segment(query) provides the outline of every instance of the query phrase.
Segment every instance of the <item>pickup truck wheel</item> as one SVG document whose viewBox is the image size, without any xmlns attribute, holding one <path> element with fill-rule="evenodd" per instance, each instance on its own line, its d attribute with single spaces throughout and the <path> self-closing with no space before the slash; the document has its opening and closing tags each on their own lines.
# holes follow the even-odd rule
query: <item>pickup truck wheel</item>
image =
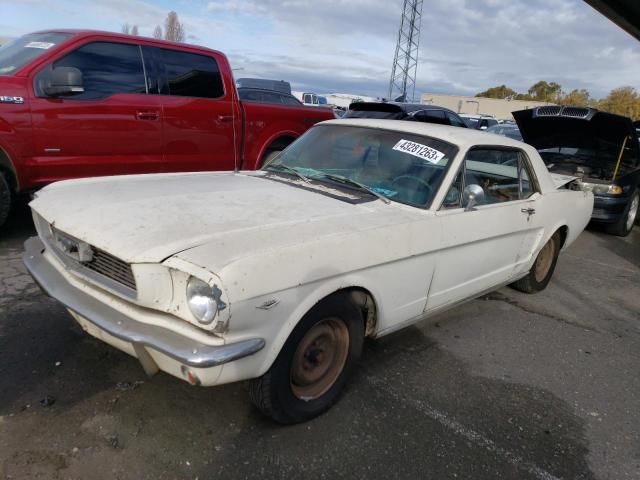
<svg viewBox="0 0 640 480">
<path fill-rule="evenodd" d="M 531 269 L 527 275 L 521 279 L 509 285 L 515 289 L 525 293 L 535 293 L 544 290 L 547 286 L 554 272 L 560 248 L 560 235 L 557 231 L 543 247 L 540 251 Z"/>
<path fill-rule="evenodd" d="M 617 222 L 606 227 L 608 233 L 618 236 L 627 236 L 632 231 L 634 224 L 637 220 L 640 208 L 640 190 L 636 189 L 632 194 L 628 203 L 627 204 L 623 213 Z"/>
<path fill-rule="evenodd" d="M 0 227 L 5 223 L 8 217 L 9 213 L 11 209 L 12 201 L 12 195 L 10 187 L 5 175 L 0 171 Z"/>
<path fill-rule="evenodd" d="M 250 388 L 250 396 L 252 401 L 260 411 L 280 424 L 291 424 L 306 421 L 323 413 L 335 403 L 361 355 L 364 338 L 364 322 L 361 311 L 350 302 L 346 295 L 336 294 L 320 302 L 305 316 L 292 332 L 271 368 L 261 377 L 252 381 Z"/>
</svg>

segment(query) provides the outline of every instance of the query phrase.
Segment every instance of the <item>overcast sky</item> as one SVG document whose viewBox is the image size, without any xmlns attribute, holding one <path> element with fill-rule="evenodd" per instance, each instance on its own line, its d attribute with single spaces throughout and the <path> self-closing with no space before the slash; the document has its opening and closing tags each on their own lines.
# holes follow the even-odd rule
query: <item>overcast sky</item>
<svg viewBox="0 0 640 480">
<path fill-rule="evenodd" d="M 138 24 L 141 35 L 150 35 L 156 25 L 161 23 L 169 10 L 176 10 L 185 25 L 189 42 L 221 50 L 229 56 L 237 75 L 289 80 L 295 90 L 352 93 L 386 97 L 403 0 L 173 0 L 54 0 L 0 0 L 0 37 L 13 37 L 39 29 L 69 27 L 119 31 L 123 23 Z M 424 0 L 416 97 L 421 92 L 460 94 L 473 94 L 495 85 L 504 84 L 521 92 L 540 79 L 559 82 L 564 90 L 587 88 L 595 98 L 604 96 L 613 88 L 625 85 L 640 87 L 640 43 L 580 0 Z"/>
</svg>

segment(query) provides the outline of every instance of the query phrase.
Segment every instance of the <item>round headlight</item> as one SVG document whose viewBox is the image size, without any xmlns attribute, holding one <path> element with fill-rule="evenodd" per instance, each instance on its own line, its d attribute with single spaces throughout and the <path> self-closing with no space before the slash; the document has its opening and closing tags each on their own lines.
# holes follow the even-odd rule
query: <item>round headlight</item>
<svg viewBox="0 0 640 480">
<path fill-rule="evenodd" d="M 203 281 L 195 277 L 191 277 L 188 282 L 186 291 L 187 301 L 190 310 L 199 323 L 205 324 L 209 324 L 214 320 L 219 309 L 220 293 Z"/>
</svg>

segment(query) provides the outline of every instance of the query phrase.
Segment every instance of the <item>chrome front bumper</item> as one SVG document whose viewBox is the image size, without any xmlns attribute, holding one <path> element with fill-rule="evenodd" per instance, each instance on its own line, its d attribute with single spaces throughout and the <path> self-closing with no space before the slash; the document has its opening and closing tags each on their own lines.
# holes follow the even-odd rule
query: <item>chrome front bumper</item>
<svg viewBox="0 0 640 480">
<path fill-rule="evenodd" d="M 43 254 L 45 246 L 38 237 L 31 237 L 25 242 L 24 263 L 28 271 L 43 291 L 92 324 L 114 337 L 132 345 L 146 370 L 144 351 L 144 347 L 153 349 L 187 366 L 197 368 L 215 367 L 253 354 L 261 350 L 265 344 L 264 339 L 258 338 L 220 346 L 205 345 L 162 327 L 140 323 L 99 301 L 70 284 L 48 261 Z"/>
</svg>

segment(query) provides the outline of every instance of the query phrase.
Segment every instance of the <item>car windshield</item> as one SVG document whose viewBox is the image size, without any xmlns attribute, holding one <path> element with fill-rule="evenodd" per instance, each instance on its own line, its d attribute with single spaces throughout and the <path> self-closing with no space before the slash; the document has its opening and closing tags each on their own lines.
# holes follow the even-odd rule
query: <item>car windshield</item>
<svg viewBox="0 0 640 480">
<path fill-rule="evenodd" d="M 6 44 L 0 47 L 0 75 L 8 75 L 12 74 L 20 68 L 41 55 L 48 50 L 63 42 L 72 36 L 70 33 L 51 32 L 46 33 L 36 33 L 25 35 Z"/>
<path fill-rule="evenodd" d="M 271 162 L 264 166 L 263 170 L 301 176 L 312 182 L 330 183 L 339 187 L 359 190 L 376 196 L 422 208 L 429 207 L 440 186 L 446 171 L 457 152 L 457 147 L 442 140 L 403 132 L 343 125 L 325 125 L 315 127 L 290 146 Z"/>
</svg>

